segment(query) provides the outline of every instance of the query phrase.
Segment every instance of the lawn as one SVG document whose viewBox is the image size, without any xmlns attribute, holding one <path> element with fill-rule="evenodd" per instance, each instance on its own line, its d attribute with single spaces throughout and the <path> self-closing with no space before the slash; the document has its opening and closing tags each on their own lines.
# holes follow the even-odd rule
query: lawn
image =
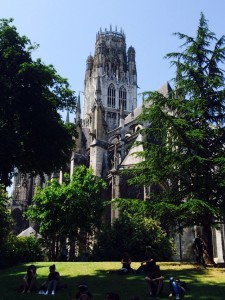
<svg viewBox="0 0 225 300">
<path fill-rule="evenodd" d="M 120 275 L 108 272 L 111 270 L 117 270 L 120 266 L 120 262 L 56 262 L 56 267 L 61 275 L 61 282 L 67 284 L 67 288 L 59 292 L 54 296 L 46 296 L 35 293 L 29 294 L 19 294 L 15 289 L 22 283 L 22 279 L 26 271 L 27 265 L 19 265 L 8 269 L 0 270 L 0 300 L 27 300 L 53 297 L 57 300 L 70 300 L 77 290 L 79 283 L 86 283 L 93 295 L 94 300 L 104 300 L 106 293 L 112 291 L 117 292 L 120 296 L 121 300 L 129 300 L 132 296 L 137 295 L 141 300 L 150 299 L 148 293 L 147 286 L 144 280 L 144 275 L 137 275 L 133 274 L 125 275 Z M 225 268 L 205 268 L 191 264 L 169 263 L 159 262 L 162 272 L 165 279 L 163 293 L 160 299 L 168 299 L 168 281 L 171 276 L 186 281 L 190 289 L 184 299 L 209 299 L 216 300 L 225 299 Z M 48 267 L 53 263 L 45 262 L 34 263 L 37 266 L 38 286 L 45 280 L 48 273 Z M 140 263 L 132 263 L 132 267 L 136 269 Z"/>
</svg>

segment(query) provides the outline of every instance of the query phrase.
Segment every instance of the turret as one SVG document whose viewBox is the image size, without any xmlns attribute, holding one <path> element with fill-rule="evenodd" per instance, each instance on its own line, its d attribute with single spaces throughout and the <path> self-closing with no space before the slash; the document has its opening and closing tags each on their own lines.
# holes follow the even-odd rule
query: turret
<svg viewBox="0 0 225 300">
<path fill-rule="evenodd" d="M 96 139 L 97 140 L 103 140 L 105 139 L 106 131 L 107 124 L 106 124 L 104 116 L 105 112 L 104 108 L 102 104 L 101 97 L 101 87 L 100 78 L 98 75 L 96 89 L 95 95 L 96 93 L 96 98 L 94 104 L 92 108 L 92 128 L 91 130 L 92 140 Z"/>
<path fill-rule="evenodd" d="M 130 61 L 135 62 L 135 50 L 131 45 L 128 50 L 128 62 L 132 62 Z"/>
<path fill-rule="evenodd" d="M 86 62 L 86 72 L 88 70 L 92 70 L 93 66 L 93 64 L 94 60 L 92 55 L 90 54 L 87 59 Z"/>
<path fill-rule="evenodd" d="M 96 86 L 96 90 L 95 92 L 96 98 L 93 105 L 91 114 L 92 120 L 92 124 L 90 134 L 92 137 L 92 141 L 90 145 L 90 165 L 95 175 L 101 177 L 106 170 L 104 166 L 106 166 L 107 162 L 107 150 L 106 133 L 107 125 L 105 119 L 105 110 L 102 104 L 101 97 L 101 85 L 100 76 L 98 76 Z"/>
<path fill-rule="evenodd" d="M 131 45 L 128 50 L 128 68 L 129 78 L 130 82 L 136 84 L 137 82 L 137 75 L 135 59 L 135 51 L 133 47 Z"/>
</svg>

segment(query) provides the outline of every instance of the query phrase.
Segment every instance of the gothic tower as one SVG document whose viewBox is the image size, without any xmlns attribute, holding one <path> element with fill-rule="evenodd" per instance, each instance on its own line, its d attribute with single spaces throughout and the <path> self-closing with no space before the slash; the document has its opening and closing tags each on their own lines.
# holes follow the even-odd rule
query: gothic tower
<svg viewBox="0 0 225 300">
<path fill-rule="evenodd" d="M 125 116 L 137 107 L 137 76 L 135 58 L 135 51 L 133 47 L 130 47 L 126 53 L 126 42 L 125 35 L 122 31 L 118 32 L 110 27 L 109 31 L 105 30 L 103 33 L 101 29 L 97 34 L 96 39 L 94 57 L 90 55 L 87 58 L 84 85 L 84 91 L 83 124 L 85 128 L 91 126 L 91 120 L 90 116 L 92 107 L 94 102 L 94 95 L 96 95 L 97 83 L 98 78 L 100 78 L 101 96 L 102 104 L 105 110 L 104 115 L 108 128 L 108 132 L 119 126 L 119 120 L 120 106 L 123 105 L 124 112 Z"/>
<path fill-rule="evenodd" d="M 132 46 L 126 51 L 126 38 L 122 30 L 119 33 L 116 28 L 114 32 L 110 26 L 109 32 L 108 30 L 97 32 L 96 39 L 94 57 L 89 55 L 86 62 L 86 68 L 84 84 L 83 113 L 83 128 L 89 129 L 90 136 L 86 130 L 87 148 L 90 148 L 90 165 L 93 169 L 95 174 L 99 176 L 103 176 L 103 170 L 107 163 L 107 140 L 111 132 L 120 126 L 121 116 L 121 107 L 123 112 L 123 117 L 125 117 L 137 107 L 137 77 L 135 57 L 135 51 Z"/>
</svg>

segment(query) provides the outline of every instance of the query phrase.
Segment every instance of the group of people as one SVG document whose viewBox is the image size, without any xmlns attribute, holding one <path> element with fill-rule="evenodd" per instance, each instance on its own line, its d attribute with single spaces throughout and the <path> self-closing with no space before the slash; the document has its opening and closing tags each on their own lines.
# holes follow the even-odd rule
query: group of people
<svg viewBox="0 0 225 300">
<path fill-rule="evenodd" d="M 60 276 L 59 272 L 56 271 L 56 269 L 55 265 L 51 265 L 49 268 L 49 274 L 46 281 L 41 285 L 39 289 L 39 293 L 47 295 L 51 293 L 53 295 L 54 295 L 56 291 L 60 286 Z M 23 277 L 22 293 L 29 293 L 37 290 L 36 281 L 36 268 L 34 265 L 30 265 L 27 269 L 26 275 Z"/>
<path fill-rule="evenodd" d="M 132 272 L 138 275 L 142 272 L 145 274 L 145 280 L 147 284 L 149 293 L 151 297 L 158 298 L 163 288 L 164 277 L 162 276 L 159 265 L 157 265 L 155 255 L 147 255 L 144 260 L 135 272 L 131 267 L 131 259 L 128 254 L 129 253 L 124 253 L 121 262 L 122 268 L 118 270 L 118 273 L 121 274 Z M 39 290 L 39 294 L 50 295 L 48 294 L 54 295 L 57 289 L 60 289 L 60 274 L 56 270 L 55 264 L 49 267 L 49 274 L 46 281 L 40 286 Z M 24 277 L 23 287 L 21 293 L 29 293 L 37 290 L 36 281 L 36 268 L 34 265 L 30 265 L 27 269 L 27 273 Z M 180 299 L 182 294 L 185 292 L 186 288 L 179 279 L 177 280 L 171 277 L 169 282 L 170 296 L 174 296 L 178 299 Z M 93 298 L 86 284 L 79 284 L 78 291 L 75 296 L 75 300 L 90 300 Z M 107 300 L 119 300 L 119 296 L 114 293 L 108 293 L 106 297 Z"/>
<path fill-rule="evenodd" d="M 38 294 L 50 295 L 54 295 L 56 290 L 61 287 L 60 286 L 60 277 L 59 272 L 56 272 L 56 270 L 55 265 L 53 265 L 49 267 L 49 274 L 47 280 L 40 286 Z M 24 277 L 24 282 L 22 286 L 22 293 L 28 293 L 32 292 L 37 291 L 36 280 L 36 268 L 34 265 L 30 265 L 27 269 L 26 275 Z M 93 298 L 92 294 L 89 290 L 87 285 L 85 283 L 78 285 L 78 290 L 73 298 L 71 299 L 76 300 L 92 300 Z M 120 298 L 118 294 L 113 292 L 108 292 L 106 295 L 106 300 L 120 300 Z M 137 299 L 131 299 L 134 300 L 139 300 Z"/>
<path fill-rule="evenodd" d="M 128 254 L 129 253 L 124 253 L 124 254 L 121 261 L 122 267 L 122 268 L 118 270 L 118 274 L 125 274 L 131 272 L 138 274 L 143 273 L 147 276 L 145 276 L 145 280 L 147 284 L 150 296 L 153 297 L 158 298 L 161 292 L 162 292 L 163 286 L 164 278 L 161 273 L 160 266 L 156 264 L 156 259 L 154 255 L 150 255 L 147 253 L 145 258 L 141 263 L 141 264 L 137 270 L 135 272 L 131 267 L 131 259 Z M 186 286 L 179 279 L 175 279 L 172 277 L 170 278 L 169 287 L 169 297 L 173 296 L 177 299 L 181 299 L 182 294 L 184 294 L 186 290 Z"/>
</svg>

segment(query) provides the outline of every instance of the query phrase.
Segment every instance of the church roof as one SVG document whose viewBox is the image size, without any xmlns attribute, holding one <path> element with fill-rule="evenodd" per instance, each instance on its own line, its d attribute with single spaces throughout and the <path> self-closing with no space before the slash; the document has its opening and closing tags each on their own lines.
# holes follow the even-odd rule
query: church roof
<svg viewBox="0 0 225 300">
<path fill-rule="evenodd" d="M 143 109 L 143 104 L 139 106 L 133 111 L 133 116 L 131 112 L 125 119 L 125 124 L 127 124 L 133 121 L 134 120 L 142 113 Z M 173 90 L 172 89 L 168 82 L 167 82 L 161 86 L 158 90 L 158 92 L 162 94 L 163 96 L 168 97 L 169 97 L 169 93 Z M 151 104 L 149 103 L 147 104 L 144 105 L 147 106 Z"/>
<path fill-rule="evenodd" d="M 159 88 L 158 91 L 160 93 L 164 96 L 167 97 L 169 97 L 169 93 L 173 90 L 172 89 L 169 83 L 167 82 Z"/>
</svg>

